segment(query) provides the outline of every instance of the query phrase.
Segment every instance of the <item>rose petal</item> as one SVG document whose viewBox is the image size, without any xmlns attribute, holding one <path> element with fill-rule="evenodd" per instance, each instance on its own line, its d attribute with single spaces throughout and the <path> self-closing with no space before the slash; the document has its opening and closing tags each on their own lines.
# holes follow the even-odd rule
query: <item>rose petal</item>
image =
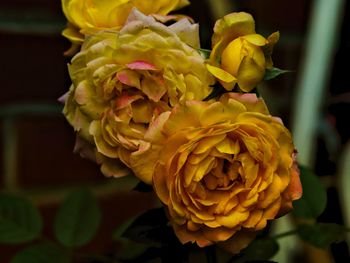
<svg viewBox="0 0 350 263">
<path fill-rule="evenodd" d="M 148 62 L 144 61 L 136 61 L 126 64 L 127 67 L 132 70 L 150 70 L 152 71 L 157 70 L 155 65 L 152 64 Z"/>
</svg>

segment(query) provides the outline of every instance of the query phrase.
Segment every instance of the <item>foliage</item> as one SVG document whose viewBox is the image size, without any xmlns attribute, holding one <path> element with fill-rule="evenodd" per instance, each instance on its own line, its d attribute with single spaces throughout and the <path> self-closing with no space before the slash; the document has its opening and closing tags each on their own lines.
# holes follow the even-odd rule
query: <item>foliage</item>
<svg viewBox="0 0 350 263">
<path fill-rule="evenodd" d="M 2 243 L 13 244 L 24 243 L 30 241 L 36 241 L 15 255 L 10 263 L 25 263 L 58 262 L 63 263 L 74 262 L 70 252 L 72 248 L 82 246 L 90 242 L 96 234 L 101 220 L 101 213 L 97 201 L 92 193 L 86 189 L 80 189 L 68 195 L 59 208 L 54 223 L 54 229 L 57 242 L 42 236 L 42 220 L 38 211 L 29 201 L 21 197 L 2 193 L 0 197 L 0 239 Z M 307 167 L 301 167 L 301 176 L 304 194 L 301 200 L 294 202 L 295 209 L 294 213 L 298 223 L 296 230 L 270 237 L 265 234 L 259 236 L 245 249 L 238 254 L 230 257 L 227 262 L 231 263 L 256 262 L 274 262 L 268 261 L 279 251 L 278 238 L 297 233 L 303 241 L 320 248 L 325 249 L 332 243 L 342 241 L 346 232 L 345 228 L 341 225 L 326 223 L 316 223 L 317 218 L 324 210 L 327 200 L 326 192 L 318 178 Z M 116 229 L 113 234 L 114 239 L 123 246 L 113 257 L 103 257 L 105 262 L 150 262 L 157 258 L 165 262 L 181 262 L 194 253 L 205 253 L 195 245 L 183 245 L 179 242 L 170 226 L 164 209 L 160 207 L 149 210 L 139 216 L 130 219 Z M 152 190 L 140 183 L 133 190 L 143 192 Z M 216 259 L 215 252 L 218 248 L 214 246 L 209 250 L 214 255 L 209 258 Z"/>
</svg>

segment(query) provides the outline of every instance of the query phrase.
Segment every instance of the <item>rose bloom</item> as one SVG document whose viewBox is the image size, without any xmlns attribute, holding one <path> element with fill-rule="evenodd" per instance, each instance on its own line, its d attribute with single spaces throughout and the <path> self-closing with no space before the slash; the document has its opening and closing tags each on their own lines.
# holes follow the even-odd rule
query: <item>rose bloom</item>
<svg viewBox="0 0 350 263">
<path fill-rule="evenodd" d="M 113 0 L 62 0 L 62 9 L 68 21 L 68 27 L 61 33 L 73 43 L 81 43 L 86 35 L 92 34 L 105 29 L 112 29 L 119 30 L 124 25 L 129 14 L 132 8 L 135 7 L 145 14 L 153 14 L 166 15 L 170 12 L 190 4 L 188 0 Z"/>
<path fill-rule="evenodd" d="M 69 122 L 78 133 L 79 140 L 78 151 L 82 150 L 84 155 L 88 155 L 90 159 L 95 159 L 92 152 L 98 153 L 97 162 L 102 164 L 102 172 L 107 175 L 116 176 L 125 175 L 119 172 L 118 159 L 129 167 L 132 154 L 138 151 L 144 144 L 143 138 L 150 122 L 161 113 L 169 110 L 177 104 L 192 99 L 201 100 L 208 96 L 212 89 L 210 85 L 215 81 L 207 70 L 203 59 L 194 47 L 199 48 L 198 25 L 192 25 L 188 20 L 184 19 L 168 27 L 133 9 L 125 26 L 119 32 L 111 31 L 101 32 L 87 39 L 82 47 L 82 51 L 75 56 L 69 66 L 69 72 L 73 83 L 65 102 L 64 114 Z"/>
<path fill-rule="evenodd" d="M 264 78 L 266 68 L 272 68 L 272 63 L 271 56 L 273 47 L 279 39 L 279 33 L 275 32 L 266 39 L 255 32 L 255 22 L 251 15 L 247 13 L 241 12 L 239 13 L 232 13 L 217 21 L 214 27 L 214 33 L 212 39 L 212 51 L 209 60 L 208 69 L 221 83 L 229 92 L 237 84 L 242 91 L 249 92 L 259 84 Z"/>
<path fill-rule="evenodd" d="M 298 169 L 294 159 L 295 151 L 290 133 L 279 119 L 271 116 L 263 100 L 257 98 L 255 94 L 226 93 L 216 102 L 189 101 L 182 105 L 176 106 L 172 111 L 161 114 L 152 124 L 145 137 L 152 143 L 151 149 L 139 155 L 139 168 L 147 169 L 148 175 L 152 179 L 155 192 L 165 206 L 171 223 L 177 236 L 182 243 L 195 242 L 201 247 L 224 241 L 230 242 L 239 250 L 246 246 L 254 237 L 255 232 L 264 228 L 268 221 L 286 213 L 292 209 L 292 201 L 300 198 L 302 192 Z"/>
</svg>

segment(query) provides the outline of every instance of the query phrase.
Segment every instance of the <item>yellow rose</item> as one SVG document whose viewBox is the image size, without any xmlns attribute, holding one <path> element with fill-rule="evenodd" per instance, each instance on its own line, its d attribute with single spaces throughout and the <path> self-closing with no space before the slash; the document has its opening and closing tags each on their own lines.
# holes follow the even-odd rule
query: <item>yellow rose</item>
<svg viewBox="0 0 350 263">
<path fill-rule="evenodd" d="M 143 167 L 152 179 L 155 192 L 166 207 L 171 222 L 176 234 L 182 243 L 195 242 L 202 247 L 218 242 L 236 240 L 241 248 L 247 245 L 254 237 L 253 233 L 264 228 L 267 222 L 292 209 L 292 201 L 300 198 L 302 191 L 297 167 L 294 158 L 294 148 L 290 134 L 279 119 L 271 116 L 264 102 L 253 94 L 226 93 L 216 102 L 187 101 L 184 105 L 178 105 L 172 111 L 161 114 L 153 123 L 145 136 L 152 143 L 151 150 L 145 150 L 134 163 L 135 166 Z M 147 168 L 146 163 L 152 163 Z"/>
<path fill-rule="evenodd" d="M 208 96 L 212 89 L 210 85 L 214 83 L 214 79 L 206 69 L 203 59 L 197 51 L 188 45 L 199 46 L 198 26 L 190 24 L 189 20 L 182 20 L 168 27 L 160 23 L 156 22 L 154 18 L 146 16 L 134 9 L 130 15 L 127 23 L 119 32 L 109 31 L 101 32 L 87 39 L 79 53 L 73 58 L 69 69 L 70 75 L 73 83 L 66 101 L 64 112 L 67 119 L 84 141 L 89 143 L 91 147 L 82 147 L 87 148 L 96 147 L 99 155 L 99 162 L 107 175 L 119 176 L 117 172 L 109 166 L 112 160 L 121 160 L 125 165 L 130 166 L 130 157 L 140 149 L 148 144 L 142 140 L 151 120 L 163 112 L 169 110 L 177 104 L 192 99 L 201 100 Z"/>
<path fill-rule="evenodd" d="M 275 32 L 266 39 L 255 32 L 255 22 L 251 15 L 243 12 L 239 13 L 232 13 L 217 21 L 214 28 L 214 34 L 212 38 L 212 52 L 209 60 L 208 69 L 221 83 L 229 92 L 237 84 L 242 91 L 247 92 L 251 91 L 258 84 L 263 80 L 266 68 L 272 68 L 272 63 L 271 56 L 273 47 L 279 39 L 279 33 Z"/>
<path fill-rule="evenodd" d="M 85 35 L 89 35 L 101 30 L 110 29 L 119 30 L 124 24 L 132 8 L 135 7 L 145 14 L 154 14 L 165 15 L 172 11 L 180 8 L 189 4 L 189 0 L 107 0 L 62 0 L 62 9 L 69 23 L 67 28 L 61 33 L 73 43 L 82 43 Z"/>
</svg>

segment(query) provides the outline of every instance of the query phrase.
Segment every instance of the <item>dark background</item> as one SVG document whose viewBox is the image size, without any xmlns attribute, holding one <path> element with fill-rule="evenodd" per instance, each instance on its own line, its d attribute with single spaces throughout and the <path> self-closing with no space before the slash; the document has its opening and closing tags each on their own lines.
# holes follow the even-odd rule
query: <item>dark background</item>
<svg viewBox="0 0 350 263">
<path fill-rule="evenodd" d="M 0 148 L 0 189 L 21 192 L 36 202 L 40 208 L 45 218 L 45 232 L 52 236 L 52 222 L 60 196 L 68 189 L 83 185 L 96 186 L 105 184 L 114 179 L 106 179 L 99 171 L 98 166 L 72 153 L 75 140 L 73 130 L 67 123 L 60 112 L 61 106 L 56 100 L 69 89 L 70 83 L 66 65 L 70 60 L 62 55 L 70 44 L 60 34 L 66 23 L 58 0 L 0 0 Z M 277 45 L 273 56 L 275 65 L 280 68 L 291 69 L 295 73 L 287 74 L 263 85 L 272 113 L 281 117 L 287 126 L 290 125 L 297 78 L 301 71 L 300 66 L 305 54 L 305 42 L 312 1 L 304 0 L 285 1 L 275 0 L 236 0 L 229 11 L 247 11 L 253 15 L 257 24 L 257 32 L 265 36 L 278 30 L 281 34 L 281 40 Z M 349 139 L 350 132 L 348 122 L 350 96 L 348 83 L 350 32 L 350 4 L 347 0 L 344 18 L 340 26 L 332 73 L 324 100 L 321 114 L 326 123 L 332 128 L 332 133 L 319 132 L 316 148 L 317 152 L 315 171 L 322 178 L 328 188 L 329 204 L 326 211 L 322 216 L 322 221 L 343 223 L 343 218 L 339 207 L 336 183 L 336 176 L 338 172 L 338 159 Z M 137 214 L 153 205 L 153 200 L 151 195 L 131 192 L 127 188 L 115 190 L 98 198 L 103 208 L 104 223 L 93 243 L 81 249 L 104 254 L 115 245 L 111 239 L 111 231 L 128 216 Z M 216 19 L 212 8 L 208 1 L 192 0 L 192 5 L 185 8 L 184 12 L 190 15 L 199 23 L 203 48 L 209 48 L 213 25 Z M 332 246 L 331 252 L 335 261 L 340 262 L 349 255 L 347 244 L 345 242 Z M 21 246 L 6 246 L 0 244 L 0 262 L 7 262 Z M 320 262 L 306 248 L 300 257 L 303 262 Z M 330 146 L 327 142 L 328 136 L 335 137 L 336 145 Z M 9 179 L 6 173 L 15 178 Z"/>
</svg>

